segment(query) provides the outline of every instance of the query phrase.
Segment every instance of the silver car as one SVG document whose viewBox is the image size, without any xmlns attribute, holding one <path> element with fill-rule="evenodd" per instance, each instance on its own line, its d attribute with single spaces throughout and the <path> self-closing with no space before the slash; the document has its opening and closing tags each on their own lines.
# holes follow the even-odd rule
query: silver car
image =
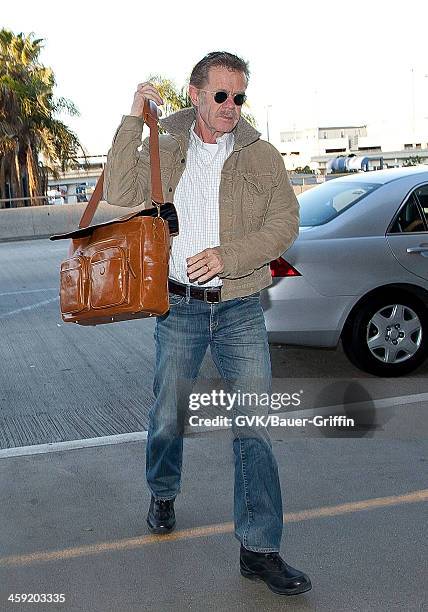
<svg viewBox="0 0 428 612">
<path fill-rule="evenodd" d="M 358 173 L 328 181 L 307 191 L 299 196 L 301 224 L 298 240 L 280 258 L 271 264 L 273 284 L 262 297 L 270 340 L 274 342 L 321 347 L 336 347 L 341 339 L 345 352 L 352 363 L 362 370 L 378 376 L 399 376 L 411 372 L 425 360 L 428 349 L 428 166 L 413 167 Z"/>
</svg>

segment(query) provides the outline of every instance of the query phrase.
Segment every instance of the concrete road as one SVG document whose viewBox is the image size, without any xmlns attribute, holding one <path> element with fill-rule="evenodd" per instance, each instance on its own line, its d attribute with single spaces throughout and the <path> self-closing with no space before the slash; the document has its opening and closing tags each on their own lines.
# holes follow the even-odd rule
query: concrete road
<svg viewBox="0 0 428 612">
<path fill-rule="evenodd" d="M 58 298 L 58 277 L 59 263 L 65 256 L 69 244 L 42 239 L 30 241 L 0 243 L 0 449 L 143 431 L 147 428 L 149 409 L 152 403 L 152 384 L 154 363 L 153 320 L 132 321 L 89 328 L 63 323 L 60 316 Z M 427 389 L 428 363 L 424 364 L 414 376 L 395 380 L 384 380 L 366 375 L 350 365 L 339 347 L 337 351 L 271 346 L 275 390 L 285 392 L 292 387 L 306 392 L 304 408 L 337 405 L 346 397 L 348 402 L 364 401 L 369 402 L 376 398 L 412 396 L 415 401 L 420 401 Z M 208 354 L 201 372 L 201 380 L 219 377 Z"/>
<path fill-rule="evenodd" d="M 281 597 L 270 592 L 263 583 L 250 582 L 239 574 L 239 544 L 233 535 L 233 461 L 229 431 L 185 438 L 182 489 L 176 501 L 177 529 L 168 537 L 150 535 L 145 522 L 149 498 L 144 478 L 144 444 L 138 442 L 0 459 L 1 512 L 0 533 L 0 610 L 10 612 L 32 609 L 69 612 L 178 612 L 288 610 L 295 612 L 423 612 L 427 601 L 426 556 L 426 445 L 422 441 L 320 440 L 307 438 L 288 442 L 273 441 L 273 448 L 278 461 L 286 520 L 280 553 L 288 563 L 310 574 L 313 590 L 299 597 Z M 11 593 L 64 593 L 65 603 L 18 605 L 7 600 Z"/>
<path fill-rule="evenodd" d="M 365 375 L 349 365 L 342 352 L 271 346 L 275 389 L 285 390 L 289 384 L 306 392 L 300 412 L 287 410 L 286 416 L 309 415 L 323 406 L 347 406 L 366 419 L 351 436 L 340 428 L 270 428 L 282 486 L 285 524 L 281 552 L 287 562 L 309 573 L 314 589 L 303 596 L 284 598 L 274 595 L 261 583 L 252 583 L 239 575 L 239 545 L 233 534 L 233 462 L 230 431 L 220 429 L 185 437 L 182 491 L 176 501 L 177 531 L 167 537 L 149 535 L 145 522 L 149 498 L 144 476 L 145 437 L 153 371 L 152 321 L 135 321 L 91 329 L 62 324 L 58 311 L 57 288 L 58 264 L 65 255 L 66 245 L 42 240 L 0 244 L 0 491 L 0 610 L 23 611 L 36 604 L 38 610 L 113 612 L 122 611 L 179 612 L 283 610 L 329 612 L 385 612 L 426 610 L 426 481 L 427 363 L 412 378 L 383 380 Z M 65 603 L 22 604 L 10 601 L 10 594 L 64 593 Z M 202 374 L 206 379 L 214 376 L 212 361 L 207 357 Z M 129 441 L 128 432 L 142 432 L 138 441 Z"/>
</svg>

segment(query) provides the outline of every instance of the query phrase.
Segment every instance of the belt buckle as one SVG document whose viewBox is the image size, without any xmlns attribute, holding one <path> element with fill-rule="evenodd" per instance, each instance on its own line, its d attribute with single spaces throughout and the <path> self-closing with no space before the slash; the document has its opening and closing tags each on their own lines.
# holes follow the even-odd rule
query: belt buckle
<svg viewBox="0 0 428 612">
<path fill-rule="evenodd" d="M 220 290 L 207 287 L 208 288 L 204 288 L 204 302 L 209 303 L 219 303 L 220 301 L 219 291 Z M 209 292 L 214 292 L 217 294 L 216 297 L 218 299 L 208 301 L 210 300 L 207 299 L 208 293 Z"/>
</svg>

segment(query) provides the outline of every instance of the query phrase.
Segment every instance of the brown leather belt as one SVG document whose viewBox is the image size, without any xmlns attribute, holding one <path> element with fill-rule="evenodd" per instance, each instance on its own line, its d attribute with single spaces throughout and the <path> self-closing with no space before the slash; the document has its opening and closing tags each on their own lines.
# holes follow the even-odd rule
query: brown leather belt
<svg viewBox="0 0 428 612">
<path fill-rule="evenodd" d="M 188 286 L 190 289 L 190 297 L 210 303 L 217 303 L 221 302 L 221 287 L 197 287 L 184 284 L 168 279 L 168 285 L 169 291 L 175 294 L 186 296 Z"/>
</svg>

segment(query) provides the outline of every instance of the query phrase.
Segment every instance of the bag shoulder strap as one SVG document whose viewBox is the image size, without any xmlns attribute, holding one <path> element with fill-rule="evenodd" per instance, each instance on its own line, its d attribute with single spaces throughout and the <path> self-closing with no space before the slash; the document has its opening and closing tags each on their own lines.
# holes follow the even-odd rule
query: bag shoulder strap
<svg viewBox="0 0 428 612">
<path fill-rule="evenodd" d="M 164 203 L 161 181 L 159 147 L 158 116 L 156 104 L 153 101 L 145 99 L 143 113 L 143 118 L 150 130 L 149 146 L 150 156 L 150 164 L 151 184 L 152 200 L 159 205 Z M 93 218 L 103 193 L 104 169 L 98 180 L 93 193 L 83 213 L 79 223 L 79 228 L 85 228 L 89 226 Z"/>
</svg>

